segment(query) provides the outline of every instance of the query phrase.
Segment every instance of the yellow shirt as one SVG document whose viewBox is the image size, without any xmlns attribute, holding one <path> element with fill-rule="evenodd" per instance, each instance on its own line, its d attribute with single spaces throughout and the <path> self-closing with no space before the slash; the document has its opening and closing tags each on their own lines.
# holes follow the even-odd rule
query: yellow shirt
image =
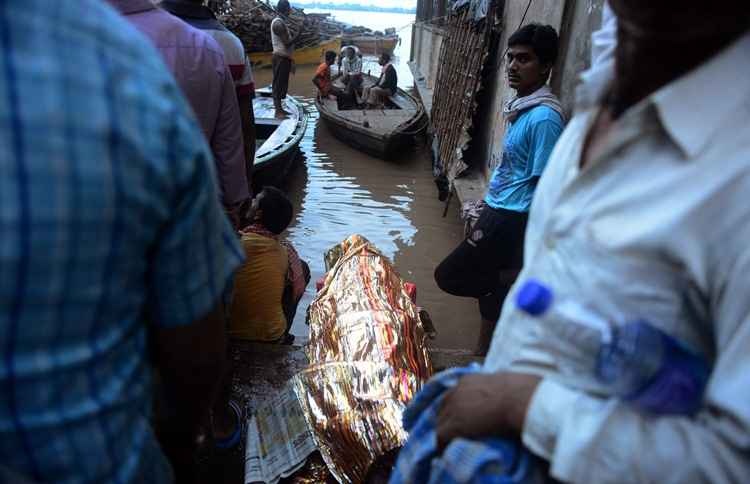
<svg viewBox="0 0 750 484">
<path fill-rule="evenodd" d="M 235 280 L 229 333 L 231 337 L 247 340 L 268 342 L 277 340 L 283 336 L 287 325 L 282 306 L 282 300 L 288 266 L 288 254 L 286 248 L 276 240 L 252 233 L 244 233 L 241 238 L 247 259 L 235 275 Z"/>
</svg>

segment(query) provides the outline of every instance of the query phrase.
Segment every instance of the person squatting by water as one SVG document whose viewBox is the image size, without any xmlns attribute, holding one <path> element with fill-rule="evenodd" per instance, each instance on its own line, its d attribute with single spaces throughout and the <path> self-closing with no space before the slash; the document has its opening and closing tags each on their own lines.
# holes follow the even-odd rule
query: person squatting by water
<svg viewBox="0 0 750 484">
<path fill-rule="evenodd" d="M 750 384 L 750 277 L 750 203 L 750 122 L 750 5 L 747 1 L 721 0 L 708 4 L 700 0 L 609 0 L 618 21 L 615 61 L 592 69 L 578 93 L 576 112 L 560 139 L 538 184 L 528 221 L 524 265 L 511 294 L 531 279 L 541 279 L 563 298 L 581 303 L 617 327 L 644 317 L 673 338 L 695 348 L 713 367 L 696 414 L 684 415 L 645 414 L 581 372 L 568 372 L 571 356 L 556 352 L 558 333 L 507 299 L 481 372 L 463 377 L 443 395 L 436 421 L 436 443 L 440 452 L 453 442 L 473 442 L 496 437 L 517 442 L 548 464 L 549 476 L 558 481 L 578 484 L 637 482 L 682 483 L 743 483 L 749 474 L 750 410 L 746 391 Z"/>
<path fill-rule="evenodd" d="M 507 125 L 502 158 L 494 170 L 479 218 L 468 237 L 437 266 L 434 279 L 443 291 L 457 296 L 478 298 L 482 322 L 477 350 L 478 355 L 486 353 L 503 302 L 523 263 L 523 243 L 530 205 L 539 179 L 543 172 L 553 148 L 563 129 L 564 121 L 561 105 L 547 85 L 558 54 L 558 35 L 552 26 L 530 24 L 519 29 L 508 40 L 506 71 L 510 86 L 518 94 L 504 108 L 504 115 Z"/>
<path fill-rule="evenodd" d="M 280 240 L 281 235 L 293 220 L 293 209 L 291 201 L 280 189 L 266 186 L 254 199 L 248 217 L 251 223 L 240 231 L 247 262 L 239 268 L 235 276 L 234 292 L 230 315 L 229 333 L 233 338 L 258 342 L 291 344 L 294 339 L 290 332 L 299 302 L 310 279 L 309 265 L 301 259 L 291 242 Z"/>
</svg>

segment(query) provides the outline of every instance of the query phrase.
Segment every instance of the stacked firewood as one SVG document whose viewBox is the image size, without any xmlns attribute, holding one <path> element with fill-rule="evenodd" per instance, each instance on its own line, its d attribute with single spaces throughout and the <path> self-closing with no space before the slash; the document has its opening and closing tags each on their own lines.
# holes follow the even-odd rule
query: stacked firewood
<svg viewBox="0 0 750 484">
<path fill-rule="evenodd" d="M 240 38 L 248 52 L 267 52 L 272 50 L 271 39 L 271 23 L 278 15 L 273 5 L 261 1 L 251 0 L 214 0 L 210 4 L 220 21 Z M 341 33 L 325 24 L 332 22 L 318 16 L 305 14 L 303 10 L 293 7 L 287 23 L 290 33 L 293 37 L 300 33 L 295 42 L 295 48 L 301 48 L 317 44 L 323 39 Z"/>
<path fill-rule="evenodd" d="M 271 21 L 278 15 L 271 3 L 258 0 L 210 0 L 209 5 L 223 24 L 240 38 L 248 52 L 268 52 L 272 50 L 270 32 Z M 368 28 L 360 26 L 350 26 L 321 14 L 305 14 L 303 9 L 293 8 L 288 23 L 292 36 L 301 31 L 295 43 L 296 49 L 317 44 L 322 40 L 329 39 L 342 34 L 350 35 L 382 35 L 382 32 L 374 32 Z"/>
</svg>

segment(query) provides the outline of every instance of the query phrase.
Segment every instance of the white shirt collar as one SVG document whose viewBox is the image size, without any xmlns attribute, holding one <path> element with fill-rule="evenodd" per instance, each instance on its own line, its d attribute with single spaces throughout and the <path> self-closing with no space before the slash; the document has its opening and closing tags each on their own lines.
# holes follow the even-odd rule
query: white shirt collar
<svg viewBox="0 0 750 484">
<path fill-rule="evenodd" d="M 722 120 L 740 104 L 750 102 L 750 33 L 746 33 L 739 40 L 699 67 L 656 92 L 650 97 L 660 113 L 660 120 L 670 136 L 688 157 L 696 157 L 714 135 Z"/>
<path fill-rule="evenodd" d="M 740 103 L 750 103 L 750 31 L 724 50 L 682 77 L 668 84 L 631 109 L 641 109 L 645 101 L 655 106 L 659 115 L 659 120 L 670 137 L 688 158 L 692 158 L 698 155 L 714 134 L 722 119 L 731 112 Z M 614 75 L 614 62 L 606 62 L 584 73 L 583 80 L 577 91 L 577 109 L 582 110 L 590 109 L 600 102 Z"/>
</svg>

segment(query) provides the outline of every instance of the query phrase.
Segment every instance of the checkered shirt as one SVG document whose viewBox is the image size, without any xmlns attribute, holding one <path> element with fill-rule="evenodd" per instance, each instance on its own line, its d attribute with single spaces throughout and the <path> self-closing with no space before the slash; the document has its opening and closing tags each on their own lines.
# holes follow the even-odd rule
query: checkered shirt
<svg viewBox="0 0 750 484">
<path fill-rule="evenodd" d="M 215 304 L 244 255 L 220 207 L 212 159 L 193 114 L 158 54 L 142 36 L 102 1 L 7 0 L 0 2 L 0 475 L 39 482 L 72 483 L 171 482 L 171 468 L 158 446 L 149 423 L 151 392 L 146 346 L 149 325 L 172 327 L 189 324 L 205 315 Z"/>
</svg>

